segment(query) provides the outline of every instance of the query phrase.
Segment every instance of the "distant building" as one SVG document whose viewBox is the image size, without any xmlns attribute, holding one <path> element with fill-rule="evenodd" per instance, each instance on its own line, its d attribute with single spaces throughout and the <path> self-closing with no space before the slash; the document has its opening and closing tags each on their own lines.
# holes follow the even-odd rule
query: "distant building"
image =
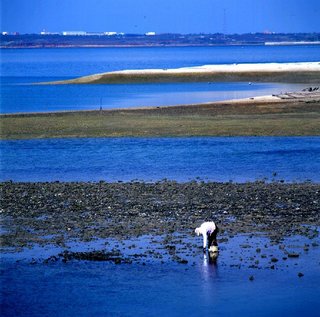
<svg viewBox="0 0 320 317">
<path fill-rule="evenodd" d="M 1 35 L 8 35 L 9 33 L 5 31 L 1 33 L 3 34 Z"/>
<path fill-rule="evenodd" d="M 70 35 L 69 36 L 71 35 L 72 36 L 82 36 L 86 35 L 86 32 L 82 31 L 64 31 L 63 30 L 62 35 L 66 36 Z"/>
<path fill-rule="evenodd" d="M 147 36 L 154 36 L 157 34 L 154 32 L 148 32 L 144 34 Z"/>
<path fill-rule="evenodd" d="M 106 35 L 102 32 L 85 32 L 86 34 L 84 35 L 91 36 L 101 36 Z"/>
<path fill-rule="evenodd" d="M 40 32 L 40 35 L 59 35 L 59 33 L 57 32 L 48 32 L 44 30 Z"/>
<path fill-rule="evenodd" d="M 104 35 L 109 36 L 113 36 L 117 35 L 117 32 L 104 32 Z"/>
</svg>

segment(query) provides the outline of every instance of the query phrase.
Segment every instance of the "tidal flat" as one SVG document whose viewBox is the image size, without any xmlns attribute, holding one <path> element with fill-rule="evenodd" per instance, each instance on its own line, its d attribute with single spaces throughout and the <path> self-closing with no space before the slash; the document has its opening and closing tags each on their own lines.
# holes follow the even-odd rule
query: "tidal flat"
<svg viewBox="0 0 320 317">
<path fill-rule="evenodd" d="M 119 241 L 143 236 L 172 237 L 167 241 L 161 241 L 170 250 L 175 252 L 175 246 L 170 247 L 175 234 L 183 234 L 186 238 L 194 236 L 194 228 L 206 220 L 215 220 L 221 229 L 219 238 L 225 241 L 238 234 L 258 235 L 262 233 L 278 244 L 286 237 L 301 235 L 313 239 L 319 237 L 316 228 L 319 224 L 320 185 L 312 183 L 253 182 L 240 184 L 232 183 L 193 182 L 181 183 L 170 181 L 164 181 L 153 183 L 135 182 L 121 183 L 107 183 L 102 181 L 97 183 L 77 182 L 18 183 L 6 182 L 1 184 L 2 206 L 1 212 L 2 224 L 1 247 L 19 250 L 27 247 L 31 248 L 34 244 L 42 246 L 53 245 L 64 247 L 71 241 L 88 242 L 99 239 L 115 239 Z M 187 249 L 188 243 L 180 240 L 179 246 Z"/>
<path fill-rule="evenodd" d="M 45 315 L 50 316 L 76 314 L 80 316 L 91 314 L 134 316 L 156 316 L 160 314 L 170 316 L 208 314 L 214 310 L 229 316 L 241 315 L 280 316 L 285 312 L 297 317 L 303 312 L 310 316 L 317 316 L 319 307 L 318 295 L 320 241 L 319 236 L 319 213 L 320 185 L 315 183 L 256 182 L 239 184 L 235 183 L 207 183 L 194 181 L 185 183 L 164 180 L 156 183 L 134 182 L 121 183 L 91 182 L 1 183 L 2 206 L 1 217 L 2 286 L 3 316 Z M 202 251 L 202 238 L 195 235 L 194 229 L 205 220 L 216 220 L 220 230 L 218 237 L 219 253 L 217 257 L 211 257 Z"/>
</svg>

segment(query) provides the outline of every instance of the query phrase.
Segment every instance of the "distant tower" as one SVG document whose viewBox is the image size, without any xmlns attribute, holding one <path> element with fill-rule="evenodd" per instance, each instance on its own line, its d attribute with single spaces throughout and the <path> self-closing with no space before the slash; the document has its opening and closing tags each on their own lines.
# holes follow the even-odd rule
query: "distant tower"
<svg viewBox="0 0 320 317">
<path fill-rule="evenodd" d="M 227 22 L 226 13 L 226 9 L 224 9 L 223 12 L 223 34 L 225 35 L 227 32 Z"/>
</svg>

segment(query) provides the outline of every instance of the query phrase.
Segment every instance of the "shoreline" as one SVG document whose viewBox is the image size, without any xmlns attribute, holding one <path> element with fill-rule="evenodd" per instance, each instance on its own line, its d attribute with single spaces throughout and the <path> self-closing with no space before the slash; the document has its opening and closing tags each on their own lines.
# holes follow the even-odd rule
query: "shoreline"
<svg viewBox="0 0 320 317">
<path fill-rule="evenodd" d="M 182 82 L 237 82 L 241 81 L 258 82 L 276 82 L 299 83 L 319 83 L 320 79 L 320 62 L 298 62 L 294 63 L 271 63 L 239 64 L 208 65 L 171 69 L 144 69 L 115 71 L 90 75 L 68 80 L 34 83 L 36 85 L 86 84 L 102 84 L 141 83 Z"/>
<path fill-rule="evenodd" d="M 267 95 L 261 96 L 236 99 L 231 99 L 219 101 L 187 104 L 182 104 L 159 106 L 139 106 L 135 107 L 115 108 L 111 108 L 99 110 L 94 109 L 82 110 L 43 111 L 35 112 L 27 112 L 5 113 L 0 113 L 0 117 L 28 116 L 41 115 L 53 115 L 79 113 L 87 113 L 100 111 L 107 112 L 137 111 L 144 110 L 155 110 L 160 108 L 164 109 L 176 107 L 178 108 L 191 107 L 200 107 L 208 105 L 232 104 L 236 104 L 240 105 L 245 104 L 283 103 L 287 103 L 288 101 L 281 98 L 276 95 Z M 319 92 L 319 96 L 312 94 L 301 97 L 304 101 L 319 99 L 320 100 L 320 90 Z"/>
<path fill-rule="evenodd" d="M 160 109 L 170 109 L 174 108 L 181 109 L 194 107 L 199 108 L 208 106 L 237 105 L 241 106 L 246 105 L 272 105 L 270 104 L 279 105 L 287 105 L 299 102 L 311 103 L 314 102 L 320 102 L 320 89 L 319 92 L 307 93 L 297 92 L 278 94 L 280 95 L 268 95 L 251 97 L 236 99 L 230 99 L 218 101 L 198 103 L 155 106 L 139 106 L 135 107 L 113 108 L 103 109 L 99 110 L 95 109 L 75 110 L 40 111 L 32 112 L 0 113 L 0 118 L 11 117 L 28 117 L 45 115 L 44 116 L 50 115 L 54 116 L 83 113 L 106 113 L 142 111 L 152 111 Z"/>
<path fill-rule="evenodd" d="M 0 49 L 40 49 L 79 48 L 150 48 L 162 48 L 183 47 L 209 47 L 232 46 L 294 46 L 315 45 L 320 45 L 320 41 L 288 41 L 284 42 L 278 41 L 271 42 L 265 41 L 267 42 L 260 42 L 252 43 L 248 42 L 226 43 L 205 43 L 207 44 L 199 43 L 190 43 L 172 44 L 168 43 L 164 44 L 160 43 L 142 44 L 59 44 L 55 45 L 49 44 L 27 45 L 14 45 L 10 46 L 4 45 L 0 45 Z"/>
</svg>

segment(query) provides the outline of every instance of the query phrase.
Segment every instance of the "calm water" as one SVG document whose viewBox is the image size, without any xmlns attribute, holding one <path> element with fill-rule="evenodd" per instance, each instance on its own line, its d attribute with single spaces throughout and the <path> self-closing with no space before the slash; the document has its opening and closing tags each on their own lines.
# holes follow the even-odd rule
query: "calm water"
<svg viewBox="0 0 320 317">
<path fill-rule="evenodd" d="M 220 254 L 216 265 L 210 264 L 200 248 L 191 256 L 184 251 L 183 258 L 188 258 L 188 264 L 180 264 L 167 260 L 163 263 L 155 259 L 144 259 L 146 266 L 140 263 L 116 265 L 105 263 L 79 262 L 41 264 L 29 264 L 31 257 L 22 252 L 14 256 L 19 262 L 9 261 L 3 258 L 1 279 L 2 285 L 7 285 L 2 291 L 2 316 L 175 316 L 207 316 L 211 315 L 228 316 L 318 316 L 320 305 L 318 298 L 320 273 L 318 263 L 320 247 L 311 247 L 308 252 L 302 250 L 305 243 L 310 245 L 312 241 L 307 238 L 298 236 L 287 239 L 283 242 L 301 255 L 298 259 L 281 260 L 275 264 L 276 269 L 270 269 L 270 257 L 282 259 L 283 253 L 278 246 L 272 246 L 268 238 L 237 236 L 220 245 Z M 251 257 L 258 257 L 261 269 L 250 268 Z M 36 259 L 47 258 L 40 248 L 37 255 L 33 254 Z M 262 253 L 266 255 L 265 260 L 254 251 L 258 247 L 262 248 Z M 242 249 L 241 244 L 250 245 L 250 248 Z M 305 276 L 298 278 L 298 272 L 303 272 Z M 153 249 L 163 252 L 153 245 Z M 248 281 L 253 274 L 254 280 Z M 239 257 L 244 259 L 239 262 Z"/>
<path fill-rule="evenodd" d="M 277 84 L 273 83 L 248 85 L 248 83 L 220 83 L 210 84 L 206 83 L 188 84 L 111 85 L 51 86 L 34 86 L 29 83 L 71 78 L 96 73 L 126 69 L 159 68 L 172 68 L 210 64 L 250 63 L 312 61 L 318 61 L 320 54 L 320 46 L 283 46 L 279 47 L 265 46 L 241 46 L 162 48 L 98 48 L 50 49 L 11 49 L 1 50 L 1 113 L 71 110 L 98 109 L 101 105 L 104 109 L 142 106 L 169 105 L 203 102 L 218 100 L 240 98 L 299 90 L 306 86 L 300 85 Z"/>
<path fill-rule="evenodd" d="M 283 179 L 287 181 L 299 181 L 310 180 L 320 182 L 320 137 L 236 137 L 200 138 L 109 138 L 24 140 L 18 141 L 0 141 L 2 162 L 1 180 L 28 181 L 51 181 L 55 180 L 66 181 L 97 181 L 101 180 L 112 181 L 127 181 L 135 179 L 147 181 L 156 181 L 166 178 L 181 181 L 185 181 L 199 177 L 204 180 L 219 181 L 227 181 L 232 180 L 237 182 L 252 181 L 264 178 L 272 179 L 273 172 L 277 173 L 276 179 Z"/>
<path fill-rule="evenodd" d="M 278 270 L 252 270 L 246 265 L 240 269 L 230 267 L 235 262 L 230 252 L 240 252 L 245 259 L 252 257 L 251 251 L 243 255 L 236 236 L 234 245 L 231 238 L 222 250 L 217 266 L 208 265 L 200 251 L 185 265 L 168 262 L 161 264 L 157 262 L 117 266 L 103 263 L 74 262 L 67 265 L 59 263 L 29 265 L 30 255 L 39 257 L 35 249 L 29 250 L 29 259 L 25 252 L 1 256 L 0 270 L 1 312 L 3 316 L 86 316 L 90 315 L 117 316 L 204 316 L 209 315 L 232 316 L 317 316 L 319 311 L 319 248 L 307 253 Z M 166 178 L 181 181 L 199 178 L 204 180 L 241 182 L 265 178 L 290 181 L 320 181 L 320 137 L 258 137 L 240 138 L 227 138 L 73 139 L 0 141 L 1 180 L 28 181 L 100 181 L 128 181 L 134 179 L 154 181 Z M 115 70 L 150 68 L 171 68 L 209 64 L 268 62 L 319 61 L 320 46 L 286 46 L 276 47 L 254 46 L 182 48 L 60 49 L 1 50 L 1 113 L 61 110 L 108 108 L 200 102 L 274 93 L 300 87 L 287 85 L 234 83 L 222 84 L 189 84 L 86 86 L 33 86 L 28 84 L 35 82 L 62 79 Z M 47 250 L 41 250 L 41 258 L 60 252 L 50 246 Z M 293 245 L 310 242 L 298 237 Z M 255 246 L 265 245 L 266 241 L 257 239 Z M 306 273 L 303 278 L 296 277 L 299 271 Z M 256 279 L 251 283 L 247 278 L 253 274 Z M 279 249 L 270 249 L 277 256 Z"/>
</svg>

